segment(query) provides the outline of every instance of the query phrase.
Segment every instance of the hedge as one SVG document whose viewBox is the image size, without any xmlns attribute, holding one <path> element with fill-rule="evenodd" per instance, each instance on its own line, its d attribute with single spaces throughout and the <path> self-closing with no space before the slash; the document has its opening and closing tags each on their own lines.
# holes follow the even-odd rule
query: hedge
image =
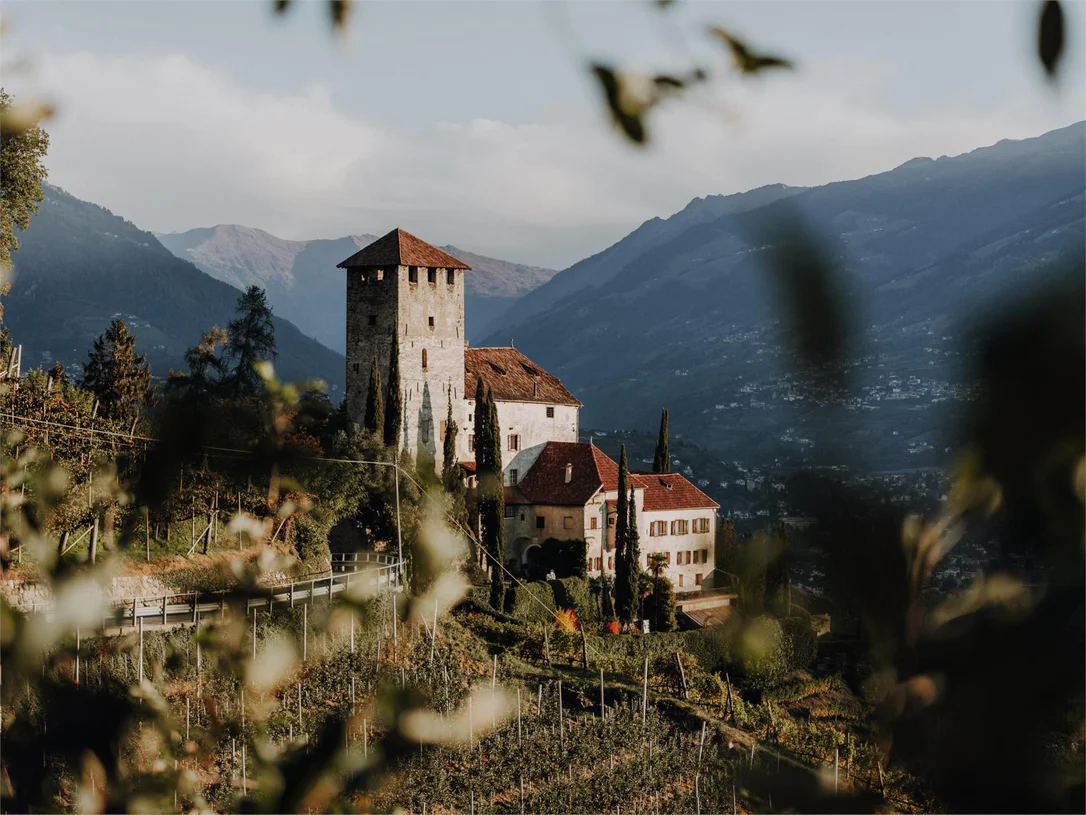
<svg viewBox="0 0 1086 815">
<path fill-rule="evenodd" d="M 574 610 L 582 623 L 597 623 L 599 617 L 596 599 L 592 596 L 586 580 L 578 577 L 569 577 L 560 579 L 549 581 L 557 606 Z"/>
<path fill-rule="evenodd" d="M 505 601 L 505 609 L 507 613 L 518 619 L 530 622 L 549 621 L 552 613 L 556 608 L 554 593 L 548 582 L 538 581 L 536 582 L 515 584 L 507 591 Z"/>
</svg>

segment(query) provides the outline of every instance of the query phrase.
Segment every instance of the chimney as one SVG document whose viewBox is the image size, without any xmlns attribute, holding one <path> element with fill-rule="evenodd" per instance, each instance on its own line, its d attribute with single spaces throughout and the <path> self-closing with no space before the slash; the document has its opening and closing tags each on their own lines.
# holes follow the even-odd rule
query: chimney
<svg viewBox="0 0 1086 815">
<path fill-rule="evenodd" d="M 571 482 L 572 476 L 572 464 L 567 462 L 565 472 L 565 483 L 568 484 Z"/>
</svg>

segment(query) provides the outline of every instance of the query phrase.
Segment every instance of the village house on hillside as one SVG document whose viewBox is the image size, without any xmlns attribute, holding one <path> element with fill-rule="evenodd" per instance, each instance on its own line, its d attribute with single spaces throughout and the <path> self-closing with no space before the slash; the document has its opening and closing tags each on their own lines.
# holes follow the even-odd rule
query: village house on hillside
<svg viewBox="0 0 1086 815">
<path fill-rule="evenodd" d="M 549 538 L 586 540 L 590 575 L 614 574 L 614 532 L 618 466 L 593 445 L 579 442 L 579 413 L 582 403 L 556 378 L 515 348 L 469 348 L 465 337 L 463 276 L 471 266 L 397 228 L 337 265 L 347 271 L 347 411 L 361 425 L 365 413 L 371 367 L 375 358 L 383 381 L 387 380 L 393 352 L 397 354 L 404 408 L 404 446 L 414 456 L 425 455 L 440 462 L 449 406 L 459 428 L 457 457 L 473 486 L 474 460 L 474 397 L 479 379 L 495 398 L 501 432 L 509 565 L 521 570 L 539 560 L 541 542 Z M 696 591 L 712 583 L 714 542 L 718 504 L 681 475 L 635 473 L 630 476 L 636 502 L 641 552 L 647 569 L 650 554 L 662 552 L 668 561 L 667 574 L 679 592 Z"/>
</svg>

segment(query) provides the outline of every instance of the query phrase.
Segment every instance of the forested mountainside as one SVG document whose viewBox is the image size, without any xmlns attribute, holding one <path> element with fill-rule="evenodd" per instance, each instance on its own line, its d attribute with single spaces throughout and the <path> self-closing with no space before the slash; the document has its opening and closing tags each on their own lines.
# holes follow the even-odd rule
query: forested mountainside
<svg viewBox="0 0 1086 815">
<path fill-rule="evenodd" d="M 198 342 L 201 332 L 216 324 L 224 328 L 234 314 L 239 289 L 215 279 L 168 251 L 152 234 L 99 206 L 78 199 L 58 188 L 48 186 L 41 210 L 20 238 L 21 247 L 15 255 L 15 282 L 5 301 L 5 320 L 16 342 L 23 344 L 23 367 L 46 366 L 59 359 L 67 368 L 84 363 L 93 341 L 117 315 L 124 318 L 138 338 L 138 349 L 147 353 L 155 377 L 164 377 L 170 368 L 184 369 L 183 352 Z M 274 318 L 278 355 L 276 368 L 281 377 L 292 380 L 320 378 L 329 385 L 333 398 L 342 393 L 345 371 L 345 358 L 299 331 L 292 323 L 278 316 Z"/>
<path fill-rule="evenodd" d="M 840 464 L 859 461 L 871 471 L 944 465 L 956 406 L 970 398 L 968 329 L 974 318 L 1009 298 L 1020 298 L 1059 265 L 1081 264 L 1084 253 L 1084 179 L 1086 175 L 1086 125 L 1079 123 L 1030 140 L 1006 141 L 956 157 L 914 159 L 889 172 L 810 189 L 764 188 L 744 195 L 771 199 L 761 206 L 741 207 L 742 196 L 697 200 L 667 221 L 650 221 L 605 252 L 571 267 L 525 298 L 516 313 L 524 318 L 504 326 L 486 340 L 498 344 L 515 335 L 517 347 L 561 378 L 585 404 L 583 427 L 654 429 L 661 405 L 670 407 L 672 431 L 689 435 L 722 459 L 776 464 Z M 799 388 L 781 334 L 782 311 L 769 276 L 775 230 L 797 214 L 841 274 L 858 333 L 851 366 L 857 392 L 842 408 Z M 730 202 L 727 211 L 715 218 L 701 211 Z M 546 306 L 532 315 L 532 302 Z"/>
</svg>

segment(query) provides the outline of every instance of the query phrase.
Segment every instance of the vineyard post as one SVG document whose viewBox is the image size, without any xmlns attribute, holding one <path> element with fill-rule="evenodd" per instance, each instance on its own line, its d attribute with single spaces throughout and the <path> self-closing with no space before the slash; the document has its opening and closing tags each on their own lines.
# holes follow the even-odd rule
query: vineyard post
<svg viewBox="0 0 1086 815">
<path fill-rule="evenodd" d="M 236 755 L 236 738 L 232 737 L 231 740 L 231 773 L 232 777 L 236 782 L 237 753 Z"/>
<path fill-rule="evenodd" d="M 75 683 L 76 685 L 80 684 L 80 651 L 81 639 L 79 626 L 76 630 L 75 668 Z"/>
<path fill-rule="evenodd" d="M 437 598 L 435 595 L 434 605 L 433 628 L 432 626 L 431 639 L 430 664 L 433 664 L 436 642 L 436 638 L 438 619 L 438 603 Z"/>
<path fill-rule="evenodd" d="M 96 561 L 97 547 L 98 543 L 99 523 L 97 515 L 95 515 L 91 534 L 90 547 L 90 561 L 93 565 Z M 20 548 L 20 555 L 21 553 L 21 546 Z"/>
<path fill-rule="evenodd" d="M 196 638 L 196 661 L 197 683 L 197 693 L 199 698 L 202 698 L 202 659 L 201 644 L 199 638 L 199 628 L 197 624 L 197 628 L 193 630 Z"/>
<path fill-rule="evenodd" d="M 883 769 L 881 763 L 881 759 L 877 759 L 877 766 L 879 781 L 880 791 L 883 798 L 886 799 L 886 790 Z"/>
<path fill-rule="evenodd" d="M 240 529 L 237 534 L 238 552 L 242 551 L 242 539 Z M 237 497 L 238 509 L 238 515 L 241 516 L 241 493 L 239 489 Z M 292 585 L 292 601 L 293 599 L 293 583 Z"/>
<path fill-rule="evenodd" d="M 519 748 L 522 744 L 522 726 L 521 697 L 521 689 L 518 685 L 517 694 L 518 705 L 517 710 L 517 721 L 518 743 Z"/>
<path fill-rule="evenodd" d="M 589 669 L 588 658 L 587 640 L 585 630 L 583 624 L 580 627 L 582 643 L 582 657 L 583 669 L 586 675 L 587 675 Z"/>
<path fill-rule="evenodd" d="M 252 636 L 252 657 L 255 659 L 257 652 L 257 611 L 254 607 Z"/>
<path fill-rule="evenodd" d="M 239 705 L 241 720 L 241 725 L 242 731 L 244 731 L 245 725 L 245 708 L 244 685 L 239 681 Z"/>
<path fill-rule="evenodd" d="M 726 708 L 726 715 L 730 715 L 733 726 L 736 724 L 732 686 L 730 680 L 730 676 L 727 671 L 725 675 L 727 691 Z"/>
<path fill-rule="evenodd" d="M 363 722 L 363 748 L 364 746 L 363 754 L 364 760 L 368 758 L 368 722 L 364 717 Z"/>
<path fill-rule="evenodd" d="M 241 749 L 242 761 L 242 784 L 243 790 L 247 790 L 247 780 L 246 757 L 246 743 L 243 741 Z"/>
<path fill-rule="evenodd" d="M 600 716 L 601 722 L 605 721 L 605 700 L 604 677 L 604 669 L 601 665 L 600 672 L 600 701 L 601 705 Z"/>
<path fill-rule="evenodd" d="M 559 721 L 560 741 L 560 745 L 564 747 L 564 718 L 563 711 L 562 688 L 561 680 L 559 678 L 558 683 L 558 703 Z"/>
<path fill-rule="evenodd" d="M 219 515 L 219 492 L 216 490 L 214 501 L 214 544 L 216 548 L 218 545 L 218 529 L 219 525 L 218 521 Z"/>
<path fill-rule="evenodd" d="M 523 775 L 520 775 L 519 781 L 520 787 L 520 811 L 521 815 L 524 815 L 524 786 Z"/>
<path fill-rule="evenodd" d="M 392 601 L 393 643 L 395 650 L 398 650 L 398 595 L 393 592 Z"/>
<path fill-rule="evenodd" d="M 308 626 L 307 622 L 308 616 L 308 603 L 303 606 L 303 662 L 307 661 L 307 632 Z"/>
<path fill-rule="evenodd" d="M 196 541 L 195 528 L 195 499 L 194 496 L 192 500 L 191 515 L 190 547 L 190 550 L 194 549 Z"/>
<path fill-rule="evenodd" d="M 648 676 L 649 660 L 646 655 L 644 662 L 643 684 L 642 707 L 642 723 L 644 729 L 647 719 L 647 694 Z"/>
<path fill-rule="evenodd" d="M 297 682 L 297 705 L 298 715 L 299 733 L 303 732 L 302 721 L 302 693 L 301 682 Z"/>
<path fill-rule="evenodd" d="M 756 740 L 752 742 L 751 747 L 750 757 L 749 764 L 749 769 L 753 770 L 753 763 L 757 744 Z"/>
<path fill-rule="evenodd" d="M 190 731 L 190 697 L 186 696 L 186 723 L 185 738 L 186 742 L 189 741 Z"/>
<path fill-rule="evenodd" d="M 545 659 L 548 666 L 552 665 L 549 644 L 549 636 L 546 623 L 542 623 L 544 635 Z"/>
<path fill-rule="evenodd" d="M 144 505 L 145 537 L 146 561 L 150 563 L 150 555 L 149 544 L 150 534 L 149 511 L 148 507 Z"/>
<path fill-rule="evenodd" d="M 542 710 L 542 683 L 540 683 L 538 688 L 537 711 L 537 715 L 541 716 Z"/>
<path fill-rule="evenodd" d="M 143 677 L 144 634 L 144 621 L 142 617 L 138 617 L 139 639 L 139 645 L 138 656 L 139 660 L 138 669 L 138 678 L 140 683 L 142 683 Z M 135 612 L 135 602 L 132 606 Z"/>
<path fill-rule="evenodd" d="M 355 702 L 355 689 L 356 685 L 354 676 L 351 677 L 350 696 L 351 704 L 353 709 Z"/>
<path fill-rule="evenodd" d="M 472 699 L 469 695 L 468 702 L 469 734 L 469 749 L 473 749 L 474 745 L 474 736 L 473 713 Z"/>
<path fill-rule="evenodd" d="M 838 782 L 839 760 L 839 748 L 835 746 L 834 765 L 834 794 L 837 795 L 838 791 Z"/>
<path fill-rule="evenodd" d="M 675 659 L 678 666 L 682 689 L 683 699 L 688 701 L 688 691 L 684 668 L 682 662 L 679 652 L 675 651 Z"/>
<path fill-rule="evenodd" d="M 350 652 L 353 656 L 355 652 L 355 617 L 352 609 L 350 619 Z"/>
</svg>

